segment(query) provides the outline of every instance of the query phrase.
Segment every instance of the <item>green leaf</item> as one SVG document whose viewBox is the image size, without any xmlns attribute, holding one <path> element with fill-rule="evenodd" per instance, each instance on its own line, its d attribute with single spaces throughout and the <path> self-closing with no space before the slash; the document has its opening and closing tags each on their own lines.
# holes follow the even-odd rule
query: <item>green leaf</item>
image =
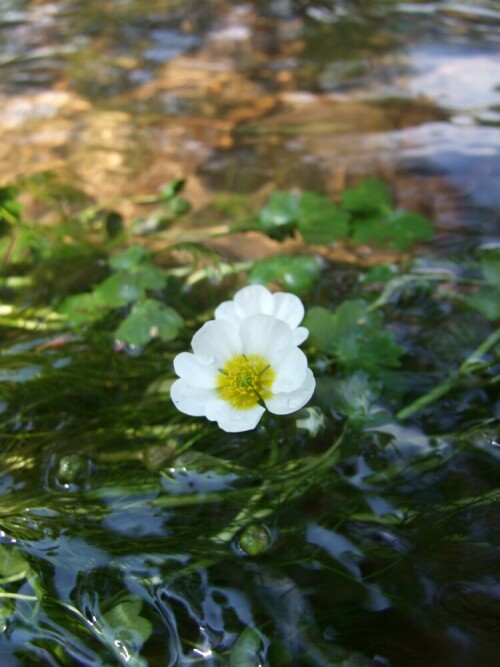
<svg viewBox="0 0 500 667">
<path fill-rule="evenodd" d="M 182 317 L 173 309 L 153 299 L 147 299 L 136 304 L 129 315 L 122 323 L 115 333 L 116 338 L 130 345 L 142 347 L 155 338 L 159 338 L 163 340 L 171 340 L 175 338 L 184 324 Z"/>
<path fill-rule="evenodd" d="M 57 312 L 67 317 L 70 324 L 77 327 L 97 321 L 106 315 L 109 310 L 109 306 L 102 301 L 99 296 L 94 293 L 84 293 L 79 295 L 70 296 L 63 300 L 57 309 Z"/>
<path fill-rule="evenodd" d="M 297 294 L 299 294 L 309 291 L 313 286 L 320 274 L 320 264 L 318 259 L 312 256 L 300 256 L 278 255 L 276 256 L 256 261 L 253 266 L 249 274 L 249 282 L 261 284 L 278 283 L 282 288 Z"/>
<path fill-rule="evenodd" d="M 183 191 L 185 184 L 185 179 L 175 179 L 166 184 L 160 191 L 159 196 L 161 201 L 168 202 L 178 195 Z"/>
<path fill-rule="evenodd" d="M 116 270 L 130 270 L 136 267 L 147 258 L 149 258 L 150 254 L 148 250 L 142 246 L 134 244 L 128 247 L 127 249 L 116 254 L 110 258 L 109 263 L 110 267 Z"/>
<path fill-rule="evenodd" d="M 262 231 L 272 238 L 282 240 L 287 236 L 291 236 L 296 228 L 298 220 L 298 211 L 300 194 L 292 192 L 276 192 L 271 195 L 266 206 L 263 207 L 259 213 L 259 220 Z"/>
<path fill-rule="evenodd" d="M 336 382 L 333 390 L 335 406 L 344 414 L 350 418 L 359 419 L 368 419 L 382 410 L 376 405 L 376 401 L 380 393 L 380 384 L 372 379 L 365 373 L 361 371 L 356 371 L 351 375 L 343 379 Z"/>
<path fill-rule="evenodd" d="M 106 212 L 105 219 L 105 226 L 107 237 L 110 239 L 114 239 L 121 234 L 124 230 L 124 220 L 122 215 L 116 211 L 111 210 L 111 211 Z"/>
<path fill-rule="evenodd" d="M 334 242 L 340 237 L 348 235 L 348 215 L 336 206 L 334 202 L 328 197 L 320 196 L 310 192 L 304 192 L 300 198 L 299 209 L 299 219 L 298 223 L 299 229 L 306 243 L 318 245 L 326 245 Z"/>
<path fill-rule="evenodd" d="M 322 352 L 336 357 L 340 365 L 349 370 L 358 370 L 362 369 L 376 376 L 383 368 L 399 366 L 399 360 L 402 350 L 395 341 L 391 331 L 383 329 L 383 323 L 380 313 L 368 311 L 368 303 L 360 300 L 345 301 L 333 313 L 324 308 L 313 308 L 307 314 L 304 324 L 310 331 L 310 341 Z"/>
<path fill-rule="evenodd" d="M 379 246 L 389 247 L 404 251 L 408 249 L 414 242 L 431 240 L 433 233 L 433 226 L 427 219 L 415 213 L 398 210 L 388 214 L 359 219 L 353 222 L 353 232 L 352 237 L 355 243 L 373 243 Z"/>
<path fill-rule="evenodd" d="M 392 198 L 388 187 L 382 182 L 376 179 L 367 178 L 361 180 L 356 187 L 344 190 L 341 195 L 342 207 L 349 212 L 357 214 L 374 214 L 384 212 L 388 212 L 392 206 Z"/>
<path fill-rule="evenodd" d="M 106 279 L 95 288 L 94 293 L 101 302 L 112 308 L 119 307 L 138 300 L 144 296 L 144 290 L 151 289 L 161 289 L 166 284 L 166 276 L 162 269 L 149 264 L 143 264 L 132 268 L 128 271 L 118 271 Z"/>
<path fill-rule="evenodd" d="M 485 250 L 481 256 L 480 263 L 484 276 L 485 280 L 493 286 L 500 288 L 500 248 L 491 249 Z"/>
<path fill-rule="evenodd" d="M 166 283 L 166 273 L 160 268 L 150 264 L 145 264 L 136 268 L 133 272 L 133 276 L 139 286 L 144 289 L 160 289 L 164 287 Z"/>
<path fill-rule="evenodd" d="M 466 303 L 472 308 L 481 314 L 489 320 L 494 321 L 500 318 L 500 287 L 496 287 L 488 285 L 479 289 L 476 293 L 466 297 Z"/>
<path fill-rule="evenodd" d="M 187 214 L 191 209 L 191 204 L 186 198 L 182 197 L 173 197 L 169 202 L 169 207 L 175 216 L 181 216 Z"/>
<path fill-rule="evenodd" d="M 132 273 L 120 271 L 112 275 L 98 285 L 94 291 L 95 297 L 102 303 L 111 308 L 119 307 L 138 300 L 143 294 L 143 288 L 140 278 L 136 275 Z"/>
<path fill-rule="evenodd" d="M 229 662 L 229 667 L 256 667 L 261 663 L 260 656 L 261 640 L 259 634 L 252 627 L 247 627 L 239 636 L 234 645 L 231 651 Z"/>
<path fill-rule="evenodd" d="M 10 578 L 21 577 L 24 573 L 26 577 L 30 571 L 30 566 L 22 555 L 16 550 L 0 545 L 0 577 L 5 578 Z"/>
<path fill-rule="evenodd" d="M 334 354 L 336 347 L 332 337 L 333 316 L 331 311 L 321 306 L 317 306 L 308 310 L 306 317 L 303 324 L 308 328 L 310 333 L 309 340 L 319 351 L 329 354 Z"/>
<path fill-rule="evenodd" d="M 20 220 L 21 216 L 22 206 L 17 200 L 18 192 L 16 188 L 9 186 L 0 187 L 0 221 L 8 223 L 14 223 Z"/>
<path fill-rule="evenodd" d="M 122 664 L 126 664 L 132 667 L 146 667 L 147 663 L 139 654 L 140 649 L 151 635 L 153 630 L 152 623 L 146 618 L 140 615 L 143 603 L 139 598 L 127 597 L 114 606 L 103 615 L 103 626 L 101 630 L 104 642 L 111 648 Z M 122 647 L 126 647 L 126 660 L 122 651 Z"/>
</svg>

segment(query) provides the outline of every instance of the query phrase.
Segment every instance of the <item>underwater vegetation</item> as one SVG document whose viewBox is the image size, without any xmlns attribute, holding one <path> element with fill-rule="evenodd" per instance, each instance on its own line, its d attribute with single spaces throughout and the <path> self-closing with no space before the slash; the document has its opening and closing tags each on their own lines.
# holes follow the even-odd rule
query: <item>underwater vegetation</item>
<svg viewBox="0 0 500 667">
<path fill-rule="evenodd" d="M 420 214 L 398 208 L 384 182 L 366 178 L 334 200 L 311 191 L 275 192 L 253 213 L 240 217 L 217 213 L 211 222 L 191 216 L 181 180 L 168 183 L 156 196 L 134 198 L 135 213 L 127 218 L 119 201 L 97 207 L 45 174 L 0 189 L 1 306 L 0 651 L 2 667 L 47 665 L 218 666 L 490 665 L 498 657 L 500 449 L 500 246 L 488 242 L 463 256 L 440 258 L 430 251 L 434 225 Z M 212 244 L 214 239 L 236 239 L 251 231 L 283 244 L 270 257 L 231 262 Z M 359 261 L 347 264 L 331 255 L 333 247 L 349 248 Z M 30 198 L 51 215 L 40 222 L 25 203 Z"/>
</svg>

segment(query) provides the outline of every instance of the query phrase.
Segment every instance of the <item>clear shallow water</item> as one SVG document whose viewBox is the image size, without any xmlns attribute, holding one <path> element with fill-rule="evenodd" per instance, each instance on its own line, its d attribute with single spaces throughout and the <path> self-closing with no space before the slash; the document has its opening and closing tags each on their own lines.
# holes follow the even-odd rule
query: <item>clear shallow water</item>
<svg viewBox="0 0 500 667">
<path fill-rule="evenodd" d="M 335 196 L 341 188 L 365 174 L 378 175 L 389 181 L 402 205 L 430 213 L 446 232 L 451 216 L 467 247 L 498 232 L 498 191 L 493 185 L 499 176 L 499 14 L 496 2 L 395 3 L 391 2 L 289 3 L 113 3 L 7 3 L 0 14 L 1 78 L 0 82 L 2 149 L 0 153 L 0 179 L 52 168 L 81 183 L 85 192 L 101 201 L 123 194 L 153 191 L 170 177 L 188 177 L 188 194 L 198 209 L 204 209 L 218 192 L 243 192 L 255 196 L 270 182 L 278 187 L 311 186 Z M 421 176 L 417 190 L 408 181 L 407 172 Z M 487 222 L 478 228 L 476 209 Z M 439 242 L 444 251 L 448 242 L 444 236 Z M 456 250 L 456 238 L 450 239 L 451 249 Z"/>
<path fill-rule="evenodd" d="M 293 422 L 267 420 L 257 432 L 233 437 L 210 427 L 200 433 L 176 414 L 157 382 L 170 378 L 171 357 L 189 341 L 157 345 L 137 355 L 114 349 L 104 332 L 81 338 L 31 333 L 2 325 L 2 459 L 0 486 L 1 606 L 0 663 L 4 666 L 71 665 L 244 665 L 230 654 L 248 626 L 258 630 L 258 649 L 248 663 L 275 667 L 353 665 L 490 667 L 498 661 L 499 521 L 498 401 L 494 385 L 478 382 L 453 393 L 406 425 L 392 420 L 358 430 L 352 424 L 320 472 L 309 473 L 310 457 L 323 456 L 341 434 L 345 416 L 330 407 L 332 387 L 324 373 L 315 400 L 328 416 L 327 428 L 315 438 L 296 432 Z M 498 236 L 499 154 L 497 70 L 500 17 L 495 3 L 190 3 L 83 3 L 1 4 L 0 171 L 2 180 L 51 169 L 97 200 L 152 191 L 173 176 L 188 177 L 187 193 L 200 217 L 208 215 L 219 192 L 244 193 L 259 201 L 265 188 L 307 187 L 333 195 L 364 174 L 381 176 L 391 184 L 402 206 L 427 213 L 439 228 L 430 256 L 470 251 Z M 490 332 L 483 320 L 417 288 L 399 293 L 389 305 L 393 326 L 410 348 L 402 374 L 394 377 L 388 395 L 366 409 L 389 411 L 404 384 L 410 400 L 430 389 Z M 357 292 L 357 269 L 333 266 L 308 298 L 329 306 Z M 185 318 L 207 317 L 227 294 L 227 284 L 176 296 Z M 37 267 L 38 294 L 64 289 L 71 262 Z M 240 527 L 233 524 L 240 513 L 256 516 L 258 554 L 242 547 Z M 85 270 L 103 270 L 98 260 Z"/>
</svg>

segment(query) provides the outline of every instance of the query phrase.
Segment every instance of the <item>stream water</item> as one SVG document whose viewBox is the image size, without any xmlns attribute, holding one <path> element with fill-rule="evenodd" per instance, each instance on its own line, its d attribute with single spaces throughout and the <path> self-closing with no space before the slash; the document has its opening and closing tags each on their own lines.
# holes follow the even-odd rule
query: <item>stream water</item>
<svg viewBox="0 0 500 667">
<path fill-rule="evenodd" d="M 4 453 L 0 476 L 0 667 L 77 666 L 181 667 L 186 665 L 292 667 L 492 667 L 500 658 L 499 402 L 493 384 L 468 387 L 414 421 L 343 432 L 342 418 L 332 410 L 329 427 L 314 439 L 270 419 L 254 436 L 195 430 L 176 416 L 161 386 L 181 345 L 120 354 L 96 331 L 87 337 L 1 323 L 0 412 Z M 272 191 L 299 187 L 334 197 L 366 175 L 385 180 L 400 207 L 427 215 L 437 230 L 427 254 L 450 262 L 497 243 L 500 224 L 500 4 L 495 1 L 271 0 L 254 2 L 151 0 L 0 0 L 0 185 L 48 174 L 100 205 L 122 201 L 124 214 L 134 209 L 130 197 L 150 194 L 172 179 L 184 178 L 194 221 L 221 218 L 221 199 L 261 204 Z M 411 383 L 422 368 L 453 368 L 491 332 L 477 314 L 465 316 L 422 290 L 390 304 L 401 338 L 422 332 L 401 382 Z M 48 302 L 87 251 L 82 244 L 82 254 L 20 270 L 21 280 L 29 274 Z M 329 255 L 334 264 L 314 294 L 317 302 L 329 304 L 356 282 L 356 255 L 335 272 L 336 248 Z M 214 247 L 230 260 L 250 260 L 278 250 L 274 243 L 245 236 Z M 224 298 L 221 287 L 203 287 L 183 313 L 190 322 Z M 237 515 L 261 511 L 248 547 L 237 530 L 222 540 Z M 333 453 L 318 475 L 308 458 Z M 431 374 L 417 390 L 428 391 L 436 379 Z M 185 294 L 173 295 L 173 304 L 182 311 Z M 29 212 L 47 212 L 26 198 Z M 11 285 L 2 284 L 2 296 L 9 300 Z M 331 447 L 341 441 L 342 457 Z M 271 441 L 280 453 L 264 450 Z"/>
</svg>

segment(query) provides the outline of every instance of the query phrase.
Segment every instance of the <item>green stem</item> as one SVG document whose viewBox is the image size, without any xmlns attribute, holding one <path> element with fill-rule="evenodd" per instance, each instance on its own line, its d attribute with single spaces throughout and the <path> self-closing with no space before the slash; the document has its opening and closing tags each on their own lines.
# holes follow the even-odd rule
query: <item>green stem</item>
<svg viewBox="0 0 500 667">
<path fill-rule="evenodd" d="M 218 543 L 227 543 L 231 541 L 239 530 L 252 521 L 263 519 L 274 512 L 274 508 L 298 495 L 302 495 L 316 480 L 315 474 L 329 469 L 336 459 L 337 451 L 343 440 L 346 431 L 345 427 L 342 432 L 330 448 L 320 455 L 311 459 L 285 477 L 282 481 L 285 488 L 280 492 L 272 503 L 259 509 L 257 507 L 269 488 L 273 487 L 274 480 L 268 478 L 251 497 L 246 505 L 231 522 L 231 523 L 212 539 Z M 271 461 L 274 456 L 271 452 Z M 291 488 L 289 482 L 293 482 Z"/>
<path fill-rule="evenodd" d="M 500 340 L 500 328 L 487 337 L 479 347 L 474 350 L 461 365 L 457 371 L 453 373 L 442 383 L 427 393 L 417 399 L 412 403 L 398 412 L 396 416 L 401 421 L 405 420 L 426 406 L 437 400 L 450 391 L 460 380 L 474 371 L 484 369 L 492 364 L 481 360 Z"/>
</svg>

